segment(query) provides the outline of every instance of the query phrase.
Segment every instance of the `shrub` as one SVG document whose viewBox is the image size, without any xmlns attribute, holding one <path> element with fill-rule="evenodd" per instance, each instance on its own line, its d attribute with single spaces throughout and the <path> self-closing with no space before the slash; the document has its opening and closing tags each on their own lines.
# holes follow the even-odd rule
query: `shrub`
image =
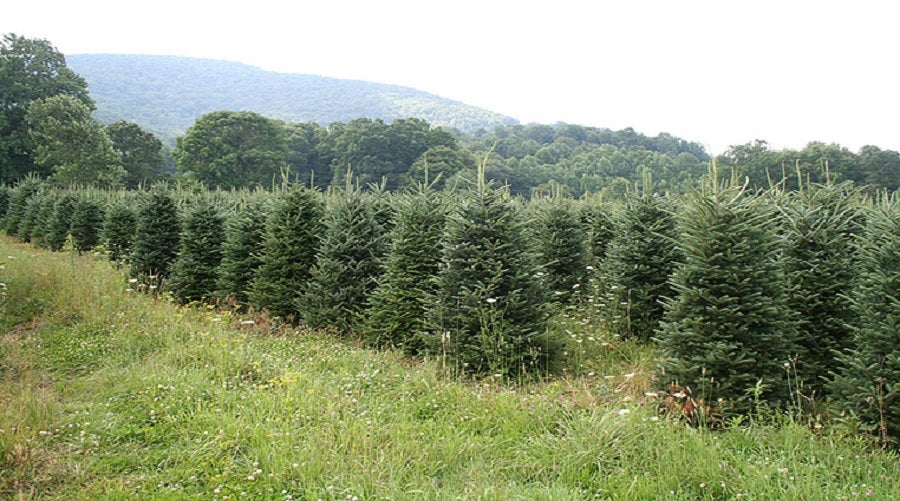
<svg viewBox="0 0 900 501">
<path fill-rule="evenodd" d="M 69 192 L 65 192 L 59 198 L 54 205 L 52 214 L 48 221 L 46 229 L 46 247 L 53 251 L 60 251 L 64 246 L 69 235 L 72 220 L 79 200 L 75 195 Z"/>
</svg>

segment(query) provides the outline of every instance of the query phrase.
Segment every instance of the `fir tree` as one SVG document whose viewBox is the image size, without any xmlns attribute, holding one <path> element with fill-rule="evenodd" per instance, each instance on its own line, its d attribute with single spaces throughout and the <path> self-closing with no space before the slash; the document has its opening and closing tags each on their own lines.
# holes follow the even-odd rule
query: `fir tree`
<svg viewBox="0 0 900 501">
<path fill-rule="evenodd" d="M 0 223 L 4 220 L 8 210 L 12 190 L 6 185 L 0 184 Z"/>
<path fill-rule="evenodd" d="M 676 295 L 665 304 L 665 315 L 658 335 L 663 357 L 661 382 L 686 387 L 695 398 L 704 401 L 716 413 L 748 411 L 752 400 L 757 399 L 777 405 L 785 403 L 788 391 L 784 365 L 792 353 L 794 333 L 783 294 L 784 284 L 782 270 L 778 257 L 780 242 L 773 223 L 774 213 L 763 197 L 746 195 L 735 188 L 713 187 L 689 193 L 678 219 L 678 245 L 683 258 L 670 280 Z"/>
<path fill-rule="evenodd" d="M 390 346 L 402 348 L 406 354 L 415 355 L 423 352 L 422 334 L 426 329 L 425 318 L 428 306 L 428 299 L 436 294 L 436 278 L 441 262 L 440 251 L 446 216 L 446 204 L 441 195 L 422 187 L 419 192 L 399 196 L 395 201 L 395 220 L 388 238 L 390 249 L 384 261 L 383 273 L 371 295 L 365 317 L 363 332 L 368 343 L 375 346 Z"/>
<path fill-rule="evenodd" d="M 589 243 L 589 250 L 593 267 L 598 267 L 606 258 L 609 245 L 615 234 L 615 227 L 609 206 L 605 204 L 600 200 L 595 198 L 586 199 L 581 208 L 581 219 L 588 237 Z"/>
<path fill-rule="evenodd" d="M 263 203 L 255 200 L 237 209 L 228 220 L 225 231 L 225 241 L 223 245 L 223 255 L 217 285 L 217 295 L 221 298 L 228 298 L 245 305 L 248 301 L 247 291 L 253 277 L 262 262 L 261 256 L 265 240 L 267 211 Z"/>
<path fill-rule="evenodd" d="M 432 300 L 433 306 L 429 311 L 429 334 L 427 341 L 430 352 L 449 361 L 457 370 L 478 375 L 499 375 L 516 378 L 553 369 L 561 348 L 558 341 L 548 336 L 546 327 L 548 298 L 538 275 L 539 269 L 527 253 L 524 223 L 506 191 L 493 189 L 483 184 L 483 174 L 477 188 L 461 194 L 458 204 L 449 214 L 441 268 L 437 278 L 437 292 Z"/>
<path fill-rule="evenodd" d="M 379 221 L 379 193 L 369 195 L 349 187 L 345 192 L 333 192 L 325 214 L 321 240 L 317 252 L 316 261 L 304 294 L 298 299 L 298 308 L 307 324 L 314 327 L 334 327 L 343 333 L 349 333 L 357 323 L 357 317 L 364 307 L 380 273 L 379 260 L 385 252 L 386 230 Z"/>
<path fill-rule="evenodd" d="M 185 218 L 182 232 L 180 252 L 173 265 L 167 284 L 167 289 L 182 303 L 203 301 L 213 296 L 218 276 L 218 269 L 222 259 L 222 245 L 224 241 L 224 218 L 219 209 L 204 196 L 195 201 Z"/>
<path fill-rule="evenodd" d="M 673 240 L 675 233 L 675 222 L 671 213 L 673 206 L 669 201 L 659 196 L 647 194 L 643 196 L 630 195 L 617 223 L 615 235 L 608 247 L 603 269 L 606 276 L 610 300 L 604 312 L 604 319 L 612 332 L 625 338 L 634 337 L 642 341 L 649 341 L 658 327 L 663 313 L 662 299 L 673 294 L 668 281 L 679 255 Z"/>
<path fill-rule="evenodd" d="M 900 198 L 896 193 L 890 199 L 880 202 L 868 217 L 867 230 L 861 244 L 860 256 L 861 272 L 857 286 L 850 296 L 851 305 L 859 320 L 851 348 L 844 351 L 840 357 L 843 367 L 830 384 L 834 399 L 856 414 L 862 422 L 875 432 L 884 446 L 900 444 Z"/>
<path fill-rule="evenodd" d="M 123 265 L 129 257 L 132 249 L 136 227 L 136 217 L 134 211 L 127 202 L 120 201 L 112 204 L 107 211 L 102 229 L 102 239 L 108 252 L 109 260 Z"/>
<path fill-rule="evenodd" d="M 45 206 L 50 205 L 52 214 L 52 207 L 56 200 L 54 191 L 42 189 L 29 198 L 26 204 L 26 208 L 21 217 L 17 234 L 18 239 L 23 242 L 29 242 L 41 235 L 46 227 L 46 221 L 45 217 L 47 213 Z"/>
<path fill-rule="evenodd" d="M 298 318 L 295 303 L 299 294 L 305 289 L 315 257 L 322 225 L 322 204 L 319 193 L 296 185 L 276 202 L 268 218 L 261 262 L 250 284 L 248 298 L 252 306 L 269 311 L 274 315 L 284 318 Z"/>
<path fill-rule="evenodd" d="M 580 285 L 586 282 L 588 266 L 590 262 L 588 237 L 572 200 L 558 196 L 550 199 L 534 199 L 528 206 L 530 237 L 537 262 L 541 267 L 546 287 L 556 301 L 567 302 Z"/>
<path fill-rule="evenodd" d="M 80 253 L 89 251 L 95 247 L 100 243 L 100 235 L 104 218 L 104 214 L 103 209 L 99 203 L 88 198 L 82 198 L 77 203 L 72 218 L 70 231 L 74 247 Z"/>
<path fill-rule="evenodd" d="M 136 216 L 133 248 L 130 262 L 132 277 L 137 279 L 140 286 L 151 289 L 158 287 L 163 278 L 167 277 L 178 252 L 180 239 L 180 229 L 177 206 L 173 198 L 161 188 L 156 188 L 145 195 L 140 202 Z"/>
<path fill-rule="evenodd" d="M 47 247 L 52 251 L 60 251 L 64 246 L 68 237 L 74 212 L 79 200 L 73 193 L 65 193 L 59 197 L 54 205 L 53 212 L 49 220 L 46 230 L 46 241 Z"/>
<path fill-rule="evenodd" d="M 5 230 L 9 236 L 17 236 L 19 225 L 26 209 L 28 199 L 40 190 L 42 183 L 36 176 L 29 176 L 24 179 L 14 188 L 10 198 L 5 220 Z"/>
<path fill-rule="evenodd" d="M 34 235 L 34 242 L 39 248 L 49 248 L 49 227 L 56 203 L 61 194 L 58 190 L 48 190 L 46 195 L 42 200 L 35 220 L 33 224 L 32 231 Z"/>
<path fill-rule="evenodd" d="M 839 372 L 835 353 L 848 347 L 852 339 L 852 328 L 856 315 L 845 295 L 853 288 L 856 276 L 855 261 L 855 239 L 863 233 L 864 223 L 862 214 L 858 207 L 858 191 L 846 186 L 817 186 L 813 185 L 788 195 L 782 211 L 784 223 L 785 249 L 785 276 L 788 285 L 787 304 L 795 315 L 794 322 L 797 327 L 797 353 L 795 374 L 802 386 L 801 391 L 809 397 L 823 393 L 825 379 L 829 372 Z"/>
</svg>

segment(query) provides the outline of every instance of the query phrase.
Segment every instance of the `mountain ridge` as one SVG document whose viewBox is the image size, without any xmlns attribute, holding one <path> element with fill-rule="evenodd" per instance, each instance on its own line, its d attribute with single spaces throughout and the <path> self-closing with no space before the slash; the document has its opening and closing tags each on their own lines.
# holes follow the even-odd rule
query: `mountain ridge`
<svg viewBox="0 0 900 501">
<path fill-rule="evenodd" d="M 96 117 L 105 124 L 121 119 L 135 122 L 171 143 L 204 114 L 217 110 L 250 111 L 289 122 L 314 122 L 324 125 L 361 118 L 378 118 L 388 122 L 398 118 L 421 118 L 436 126 L 454 128 L 466 132 L 520 123 L 514 118 L 405 86 L 296 73 L 274 72 L 239 62 L 178 56 L 121 54 L 75 54 L 66 56 L 67 65 L 87 80 L 91 95 L 97 103 Z"/>
</svg>

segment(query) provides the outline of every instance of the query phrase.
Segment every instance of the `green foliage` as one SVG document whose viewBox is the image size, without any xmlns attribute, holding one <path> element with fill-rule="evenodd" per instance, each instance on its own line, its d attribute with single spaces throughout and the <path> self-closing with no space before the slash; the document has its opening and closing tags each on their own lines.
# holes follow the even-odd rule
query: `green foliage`
<svg viewBox="0 0 900 501">
<path fill-rule="evenodd" d="M 253 112 L 216 111 L 202 116 L 186 131 L 185 136 L 178 139 L 174 153 L 178 170 L 182 173 L 197 179 L 209 187 L 228 188 L 270 186 L 286 165 L 287 145 L 284 128 L 277 122 Z"/>
<path fill-rule="evenodd" d="M 613 332 L 625 338 L 634 337 L 642 341 L 650 341 L 658 327 L 663 313 L 662 299 L 672 295 L 672 288 L 668 281 L 679 255 L 674 241 L 675 233 L 675 222 L 672 212 L 674 208 L 670 200 L 656 195 L 638 196 L 630 193 L 619 216 L 614 237 L 608 246 L 603 270 L 608 280 L 607 286 L 611 301 L 605 311 L 605 321 Z"/>
<path fill-rule="evenodd" d="M 875 209 L 868 214 L 868 226 L 860 248 L 861 271 L 857 286 L 848 297 L 858 320 L 858 328 L 850 346 L 841 353 L 840 360 L 844 366 L 830 385 L 836 401 L 857 415 L 879 438 L 884 446 L 900 444 L 900 200 L 896 195 L 877 204 Z"/>
<path fill-rule="evenodd" d="M 6 233 L 11 236 L 17 236 L 20 223 L 23 216 L 26 210 L 28 199 L 40 190 L 41 186 L 41 181 L 36 177 L 32 176 L 28 176 L 21 181 L 13 190 L 10 199 L 4 223 Z"/>
<path fill-rule="evenodd" d="M 448 179 L 458 172 L 475 169 L 476 163 L 474 157 L 466 151 L 459 148 L 454 145 L 453 147 L 442 145 L 431 147 L 420 155 L 411 165 L 405 177 L 406 183 L 411 186 L 422 183 L 431 184 L 437 189 L 441 188 Z"/>
<path fill-rule="evenodd" d="M 167 282 L 167 288 L 181 303 L 187 303 L 206 300 L 212 297 L 216 287 L 219 267 L 222 260 L 223 252 L 222 246 L 225 239 L 224 230 L 225 219 L 219 208 L 206 197 L 201 197 L 195 201 L 185 217 L 181 237 L 181 247 L 180 252 L 173 265 L 171 274 Z"/>
<path fill-rule="evenodd" d="M 524 222 L 507 192 L 481 185 L 477 188 L 461 193 L 458 205 L 452 208 L 448 218 L 441 269 L 437 277 L 437 291 L 428 314 L 429 330 L 426 342 L 432 354 L 443 357 L 457 370 L 464 373 L 519 378 L 554 370 L 560 353 L 560 343 L 548 335 L 546 328 L 548 297 L 538 275 L 539 269 L 528 254 Z"/>
<path fill-rule="evenodd" d="M 105 127 L 105 131 L 119 155 L 119 161 L 125 172 L 123 183 L 126 188 L 136 188 L 140 185 L 148 185 L 158 177 L 164 164 L 163 149 L 162 142 L 153 134 L 144 130 L 136 123 L 120 120 Z"/>
<path fill-rule="evenodd" d="M 21 180 L 33 171 L 46 176 L 50 171 L 40 171 L 36 165 L 28 132 L 29 126 L 25 117 L 30 106 L 37 100 L 59 95 L 71 96 L 92 110 L 95 106 L 88 94 L 86 81 L 67 67 L 65 57 L 46 40 L 26 38 L 7 33 L 0 42 L 0 183 L 9 183 Z"/>
<path fill-rule="evenodd" d="M 275 202 L 268 217 L 260 264 L 250 284 L 247 294 L 251 305 L 259 309 L 265 309 L 274 315 L 284 318 L 297 318 L 295 302 L 299 294 L 305 290 L 314 264 L 322 226 L 323 208 L 319 193 L 299 186 L 293 186 Z"/>
<path fill-rule="evenodd" d="M 109 260 L 118 263 L 125 263 L 131 253 L 136 229 L 136 215 L 128 201 L 119 201 L 113 203 L 106 212 L 101 234 L 103 242 L 108 252 Z"/>
<path fill-rule="evenodd" d="M 401 194 L 394 199 L 394 223 L 388 237 L 389 251 L 383 262 L 383 272 L 369 298 L 362 331 L 367 342 L 374 346 L 389 346 L 401 348 L 405 353 L 412 355 L 420 354 L 425 350 L 421 337 L 427 328 L 425 321 L 429 306 L 428 300 L 437 293 L 435 280 L 441 263 L 441 253 L 436 251 L 441 246 L 447 210 L 447 204 L 442 195 L 421 186 L 419 191 Z"/>
<path fill-rule="evenodd" d="M 160 281 L 167 276 L 179 250 L 180 228 L 177 206 L 173 198 L 161 187 L 156 187 L 141 197 L 135 219 L 135 228 L 130 263 L 131 277 L 138 280 L 139 286 L 156 291 Z"/>
<path fill-rule="evenodd" d="M 663 385 L 673 384 L 686 388 L 693 397 L 711 407 L 714 413 L 747 412 L 754 402 L 768 402 L 776 406 L 787 403 L 788 389 L 785 366 L 794 350 L 793 342 L 795 333 L 784 298 L 784 278 L 778 256 L 780 241 L 776 233 L 774 212 L 764 196 L 747 195 L 734 188 L 714 187 L 689 193 L 678 217 L 678 246 L 683 257 L 670 280 L 675 296 L 665 304 L 665 314 L 658 337 L 662 352 L 662 372 L 658 381 Z"/>
<path fill-rule="evenodd" d="M 785 238 L 784 265 L 787 284 L 787 305 L 796 315 L 793 322 L 797 329 L 797 351 L 795 374 L 805 387 L 801 390 L 809 397 L 823 394 L 825 377 L 831 372 L 840 372 L 835 353 L 849 346 L 857 316 L 845 296 L 853 289 L 858 270 L 856 268 L 856 239 L 862 234 L 865 223 L 860 207 L 858 191 L 845 184 L 841 185 L 813 185 L 786 196 L 782 211 Z"/>
<path fill-rule="evenodd" d="M 136 122 L 161 135 L 167 143 L 182 135 L 198 116 L 218 110 L 252 110 L 269 117 L 292 122 L 315 122 L 320 124 L 347 123 L 360 117 L 379 118 L 387 122 L 406 117 L 417 117 L 436 125 L 467 131 L 492 128 L 497 125 L 516 123 L 512 118 L 406 87 L 309 75 L 276 73 L 233 62 L 169 56 L 135 55 L 83 55 L 68 55 L 68 63 L 90 82 L 91 93 L 98 102 L 98 118 L 108 123 L 123 119 Z"/>
<path fill-rule="evenodd" d="M 251 201 L 245 205 L 237 208 L 232 214 L 225 226 L 225 239 L 222 250 L 222 258 L 217 285 L 217 295 L 222 298 L 229 298 L 245 305 L 248 300 L 247 291 L 253 277 L 262 262 L 263 245 L 266 237 L 266 223 L 268 208 L 263 202 Z"/>
<path fill-rule="evenodd" d="M 554 197 L 547 199 L 533 199 L 528 207 L 529 236 L 534 254 L 541 271 L 545 286 L 555 301 L 563 303 L 569 301 L 581 285 L 586 283 L 589 263 L 589 242 L 576 205 L 572 200 L 560 197 Z"/>
<path fill-rule="evenodd" d="M 86 196 L 78 199 L 72 218 L 70 232 L 72 239 L 74 248 L 79 252 L 87 252 L 91 250 L 100 243 L 103 223 L 105 219 L 104 211 L 100 203 Z"/>
<path fill-rule="evenodd" d="M 72 192 L 64 192 L 56 201 L 53 208 L 52 214 L 47 222 L 45 243 L 48 249 L 55 251 L 61 250 L 64 246 L 69 235 L 72 221 L 79 199 Z"/>
<path fill-rule="evenodd" d="M 49 217 L 52 213 L 52 209 L 56 199 L 56 192 L 52 190 L 42 189 L 27 200 L 26 207 L 21 219 L 17 233 L 18 238 L 22 242 L 29 242 L 34 238 L 40 238 L 46 230 Z"/>
<path fill-rule="evenodd" d="M 52 173 L 52 178 L 57 184 L 68 186 L 77 184 L 107 187 L 119 185 L 125 173 L 119 162 L 119 156 L 101 124 L 91 117 L 91 108 L 75 98 L 64 94 L 40 99 L 30 105 L 25 119 L 29 126 L 28 133 L 33 145 L 33 153 L 35 164 Z"/>
<path fill-rule="evenodd" d="M 298 309 L 307 325 L 320 328 L 332 326 L 343 333 L 348 333 L 360 322 L 359 315 L 363 309 L 381 271 L 379 260 L 385 252 L 387 230 L 380 222 L 385 217 L 378 213 L 388 209 L 380 193 L 367 194 L 357 189 L 348 187 L 346 191 L 332 191 L 323 219 L 323 227 L 314 265 L 310 271 L 310 277 L 302 296 L 298 300 Z"/>
<path fill-rule="evenodd" d="M 588 235 L 590 256 L 591 256 L 592 266 L 596 267 L 605 261 L 609 245 L 615 235 L 615 226 L 610 206 L 595 197 L 590 197 L 581 204 L 581 218 L 585 227 L 585 231 Z"/>
<path fill-rule="evenodd" d="M 4 184 L 0 184 L 0 222 L 3 221 L 7 213 L 9 207 L 9 203 L 11 196 L 12 189 Z"/>
</svg>

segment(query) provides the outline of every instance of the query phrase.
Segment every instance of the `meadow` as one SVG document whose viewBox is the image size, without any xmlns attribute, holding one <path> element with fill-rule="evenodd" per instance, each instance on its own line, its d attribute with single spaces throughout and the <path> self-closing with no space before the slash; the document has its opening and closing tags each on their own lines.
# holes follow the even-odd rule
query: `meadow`
<svg viewBox="0 0 900 501">
<path fill-rule="evenodd" d="M 580 311 L 557 313 L 549 326 L 566 338 L 562 374 L 526 382 L 455 374 L 440 357 L 416 361 L 391 350 L 373 350 L 347 336 L 278 323 L 265 316 L 188 306 L 130 291 L 127 275 L 104 259 L 69 251 L 49 253 L 4 236 L 0 238 L 0 333 L 0 499 L 367 499 L 895 499 L 900 497 L 900 463 L 895 452 L 882 450 L 850 417 L 813 420 L 760 406 L 716 429 L 688 425 L 677 415 L 660 413 L 660 398 L 652 391 L 657 354 L 652 346 L 608 336 Z"/>
</svg>

